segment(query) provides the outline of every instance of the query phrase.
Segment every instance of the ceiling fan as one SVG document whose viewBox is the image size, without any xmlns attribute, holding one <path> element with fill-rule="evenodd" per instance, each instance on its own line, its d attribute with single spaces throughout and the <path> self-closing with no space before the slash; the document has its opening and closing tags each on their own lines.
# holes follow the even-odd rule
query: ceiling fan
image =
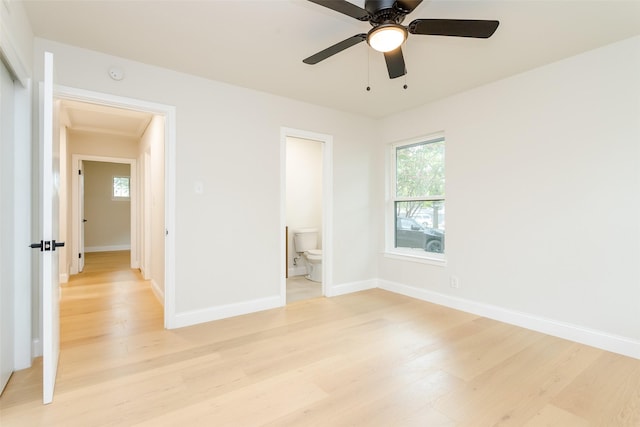
<svg viewBox="0 0 640 427">
<path fill-rule="evenodd" d="M 365 40 L 373 49 L 383 52 L 390 78 L 392 79 L 406 75 L 406 68 L 401 46 L 407 38 L 408 34 L 484 38 L 490 38 L 499 26 L 499 21 L 493 20 L 439 19 L 415 19 L 407 26 L 402 25 L 404 18 L 420 4 L 423 0 L 366 0 L 364 9 L 354 4 L 344 0 L 307 0 L 362 21 L 368 21 L 373 28 L 367 33 L 357 34 L 333 45 L 303 60 L 304 63 L 313 65 Z"/>
</svg>

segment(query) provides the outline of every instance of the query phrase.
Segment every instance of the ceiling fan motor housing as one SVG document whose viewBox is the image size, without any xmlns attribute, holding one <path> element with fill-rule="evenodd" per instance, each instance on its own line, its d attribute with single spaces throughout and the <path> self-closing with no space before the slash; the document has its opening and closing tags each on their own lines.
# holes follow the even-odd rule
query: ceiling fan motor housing
<svg viewBox="0 0 640 427">
<path fill-rule="evenodd" d="M 409 11 L 404 11 L 395 0 L 365 0 L 365 10 L 370 14 L 369 21 L 373 27 L 384 24 L 401 24 Z"/>
</svg>

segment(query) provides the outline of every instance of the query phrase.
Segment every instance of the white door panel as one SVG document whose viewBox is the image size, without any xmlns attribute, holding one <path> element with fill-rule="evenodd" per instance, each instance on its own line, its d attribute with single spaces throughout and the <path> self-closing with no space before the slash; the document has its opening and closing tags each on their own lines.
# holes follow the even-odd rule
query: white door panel
<svg viewBox="0 0 640 427">
<path fill-rule="evenodd" d="M 42 334 L 43 356 L 43 403 L 52 403 L 57 371 L 59 352 L 59 301 L 60 295 L 58 269 L 58 251 L 56 251 L 56 240 L 58 236 L 58 208 L 59 160 L 57 156 L 59 149 L 56 144 L 59 134 L 54 128 L 54 113 L 53 90 L 53 54 L 46 52 L 44 58 L 44 81 L 41 87 L 40 124 L 40 154 L 41 162 L 40 199 L 41 235 L 45 245 L 40 252 L 40 284 L 42 292 Z"/>
</svg>

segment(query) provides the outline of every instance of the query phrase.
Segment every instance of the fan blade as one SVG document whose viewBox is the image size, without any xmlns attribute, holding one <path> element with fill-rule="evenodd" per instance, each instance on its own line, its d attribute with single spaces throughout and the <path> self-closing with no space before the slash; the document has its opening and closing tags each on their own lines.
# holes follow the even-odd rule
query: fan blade
<svg viewBox="0 0 640 427">
<path fill-rule="evenodd" d="M 406 68 L 401 47 L 399 47 L 392 51 L 384 53 L 385 60 L 387 65 L 389 76 L 392 79 L 402 76 L 406 74 Z"/>
<path fill-rule="evenodd" d="M 448 19 L 417 19 L 409 24 L 408 29 L 409 33 L 423 35 L 434 35 L 481 38 L 487 38 L 491 37 L 499 25 L 499 21 L 491 20 L 470 20 Z"/>
<path fill-rule="evenodd" d="M 368 21 L 370 17 L 369 13 L 365 10 L 354 4 L 344 0 L 307 0 L 313 3 L 317 4 L 349 16 L 362 21 Z"/>
<path fill-rule="evenodd" d="M 362 33 L 363 34 L 358 34 L 351 37 L 333 45 L 303 60 L 304 63 L 313 65 L 334 55 L 340 52 L 361 42 L 366 40 L 366 34 Z"/>
<path fill-rule="evenodd" d="M 411 13 L 416 7 L 420 5 L 423 0 L 396 0 L 394 7 L 395 9 L 407 14 Z"/>
</svg>

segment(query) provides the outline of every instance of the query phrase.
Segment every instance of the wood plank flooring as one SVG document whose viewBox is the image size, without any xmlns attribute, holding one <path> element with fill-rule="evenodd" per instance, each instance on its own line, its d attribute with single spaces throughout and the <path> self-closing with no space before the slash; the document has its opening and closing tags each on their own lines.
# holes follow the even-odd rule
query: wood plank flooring
<svg viewBox="0 0 640 427">
<path fill-rule="evenodd" d="M 286 426 L 529 426 L 640 426 L 640 361 L 380 290 L 373 290 L 331 298 L 319 298 L 292 303 L 285 307 L 176 330 L 163 330 L 162 310 L 149 287 L 136 271 L 128 269 L 128 253 L 87 254 L 87 269 L 63 287 L 61 310 L 61 355 L 54 403 L 41 405 L 41 365 L 15 373 L 0 401 L 0 425 L 7 426 Z"/>
</svg>

